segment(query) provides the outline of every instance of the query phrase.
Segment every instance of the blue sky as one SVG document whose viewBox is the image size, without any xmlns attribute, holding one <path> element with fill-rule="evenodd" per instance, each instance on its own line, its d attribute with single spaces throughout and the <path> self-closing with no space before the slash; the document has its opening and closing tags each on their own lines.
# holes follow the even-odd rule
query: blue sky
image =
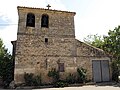
<svg viewBox="0 0 120 90">
<path fill-rule="evenodd" d="M 0 0 L 0 38 L 2 38 L 4 42 L 4 43 L 11 53 L 12 49 L 11 41 L 18 39 L 17 38 L 17 25 L 18 21 L 17 6 L 26 6 L 33 7 L 46 8 L 46 6 L 48 3 L 52 6 L 51 9 L 62 10 L 67 11 L 71 11 L 76 12 L 75 19 L 75 30 L 76 38 L 82 41 L 83 41 L 83 38 L 90 34 L 107 35 L 108 30 L 112 30 L 119 25 L 120 25 L 120 0 Z"/>
</svg>

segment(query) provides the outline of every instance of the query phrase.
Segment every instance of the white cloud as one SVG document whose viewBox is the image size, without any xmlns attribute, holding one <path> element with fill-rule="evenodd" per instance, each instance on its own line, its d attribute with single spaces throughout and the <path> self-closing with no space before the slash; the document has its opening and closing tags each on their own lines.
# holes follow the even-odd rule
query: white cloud
<svg viewBox="0 0 120 90">
<path fill-rule="evenodd" d="M 8 19 L 12 21 L 10 22 L 16 22 L 17 17 L 14 15 L 17 15 L 16 9 L 17 11 L 16 6 L 16 0 L 2 0 L 0 4 L 0 15 L 4 15 L 3 16 L 8 18 Z"/>
<path fill-rule="evenodd" d="M 8 49 L 9 47 L 9 52 L 12 52 L 12 46 L 11 41 L 13 41 L 17 39 L 17 25 L 13 25 L 11 26 L 7 26 L 5 29 L 1 30 L 0 31 L 0 38 L 2 38 L 3 42 Z"/>
<path fill-rule="evenodd" d="M 101 35 L 105 35 L 103 34 L 107 35 L 107 33 L 110 29 L 112 30 L 119 25 L 120 25 L 120 13 L 119 11 L 120 7 L 119 3 L 120 5 L 120 0 L 91 0 L 91 3 L 87 6 L 85 7 L 87 7 L 86 11 L 83 12 L 77 15 L 76 15 L 75 19 L 76 17 L 76 36 L 77 38 L 82 40 L 83 38 L 84 37 L 90 34 L 97 34 L 97 33 Z M 83 16 L 80 14 L 84 13 Z M 79 12 L 81 11 L 76 11 Z"/>
</svg>

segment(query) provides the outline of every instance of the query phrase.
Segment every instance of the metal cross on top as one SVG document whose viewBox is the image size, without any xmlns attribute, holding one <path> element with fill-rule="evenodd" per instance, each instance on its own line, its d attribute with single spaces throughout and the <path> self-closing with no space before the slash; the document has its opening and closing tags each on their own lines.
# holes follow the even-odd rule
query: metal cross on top
<svg viewBox="0 0 120 90">
<path fill-rule="evenodd" d="M 45 7 L 49 7 L 48 8 L 48 11 L 51 6 L 49 4 Z"/>
</svg>

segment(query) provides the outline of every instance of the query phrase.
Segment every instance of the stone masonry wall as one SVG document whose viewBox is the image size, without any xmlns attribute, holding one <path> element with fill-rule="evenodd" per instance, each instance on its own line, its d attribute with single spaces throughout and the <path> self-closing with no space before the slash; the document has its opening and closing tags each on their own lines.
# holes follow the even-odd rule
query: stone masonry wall
<svg viewBox="0 0 120 90">
<path fill-rule="evenodd" d="M 92 73 L 93 75 L 92 68 L 92 60 L 109 60 L 109 66 L 111 64 L 110 61 L 110 57 L 109 59 L 108 55 L 106 55 L 104 51 L 95 47 L 92 46 L 84 43 L 80 41 L 76 40 L 77 52 L 77 67 L 82 67 L 87 70 L 87 79 L 89 80 L 93 80 L 93 76 Z M 111 74 L 111 71 L 110 72 Z M 111 79 L 111 76 L 110 77 Z"/>
<path fill-rule="evenodd" d="M 77 72 L 77 68 L 83 67 L 83 68 L 87 69 L 87 76 L 88 80 L 92 80 L 93 77 L 92 72 L 92 60 L 109 60 L 108 56 L 103 51 L 99 49 L 86 44 L 75 39 L 74 21 L 74 17 L 75 13 L 74 12 L 70 12 L 53 10 L 44 9 L 32 8 L 22 7 L 18 7 L 18 12 L 19 18 L 18 29 L 16 45 L 15 60 L 15 75 L 14 79 L 17 84 L 19 83 L 23 83 L 24 81 L 24 73 L 28 73 L 41 74 L 43 83 L 49 83 L 52 81 L 47 75 L 48 71 L 54 68 L 58 69 L 58 62 L 64 63 L 65 70 L 64 72 L 60 72 L 61 78 L 61 79 L 65 79 L 68 74 L 71 73 L 75 73 Z M 27 14 L 32 12 L 35 16 L 35 27 L 26 27 L 26 22 Z M 41 27 L 41 18 L 42 14 L 47 14 L 49 17 L 49 28 L 45 28 Z M 44 38 L 48 38 L 48 42 L 46 43 Z"/>
<path fill-rule="evenodd" d="M 73 12 L 67 12 L 59 11 L 51 10 L 43 9 L 39 9 L 23 8 L 18 8 L 19 20 L 18 33 L 22 33 L 26 34 L 26 33 L 30 34 L 31 31 L 31 34 L 44 35 L 60 36 L 64 36 L 68 35 L 69 36 L 75 37 L 74 22 L 74 17 L 75 13 Z M 27 15 L 29 13 L 31 13 L 35 14 L 35 29 L 34 27 L 32 32 L 31 29 L 26 30 L 26 28 L 30 28 L 28 27 L 26 27 L 26 21 Z M 49 16 L 49 28 L 41 28 L 41 18 L 43 14 L 48 14 Z"/>
<path fill-rule="evenodd" d="M 65 72 L 62 73 L 61 72 L 61 77 L 63 76 L 64 79 L 64 73 L 67 72 L 69 72 L 69 69 L 73 71 L 74 71 L 74 63 L 73 61 L 76 54 L 75 41 L 74 22 L 74 13 L 57 11 L 52 10 L 34 9 L 35 10 L 28 8 L 18 8 L 19 18 L 19 23 L 18 30 L 16 47 L 15 66 L 15 81 L 16 83 L 20 83 L 24 82 L 23 76 L 25 72 L 28 73 L 42 74 L 42 80 L 43 82 L 47 82 L 51 81 L 47 78 L 47 73 L 50 69 L 55 68 L 57 69 L 58 67 L 58 61 L 63 62 L 65 66 Z M 35 16 L 35 27 L 26 27 L 26 22 L 27 14 L 29 13 L 33 13 Z M 48 14 L 49 16 L 49 28 L 41 28 L 41 18 L 42 14 Z M 48 38 L 48 42 L 46 44 L 45 39 L 46 38 Z"/>
</svg>

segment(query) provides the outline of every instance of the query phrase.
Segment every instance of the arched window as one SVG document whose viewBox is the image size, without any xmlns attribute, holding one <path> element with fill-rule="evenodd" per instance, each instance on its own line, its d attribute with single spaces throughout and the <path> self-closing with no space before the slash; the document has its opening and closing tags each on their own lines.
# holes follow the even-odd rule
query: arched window
<svg viewBox="0 0 120 90">
<path fill-rule="evenodd" d="M 41 27 L 45 27 L 48 28 L 49 26 L 49 16 L 47 14 L 43 14 L 41 20 Z"/>
<path fill-rule="evenodd" d="M 27 16 L 26 26 L 35 27 L 35 15 L 31 13 L 28 13 Z"/>
</svg>

